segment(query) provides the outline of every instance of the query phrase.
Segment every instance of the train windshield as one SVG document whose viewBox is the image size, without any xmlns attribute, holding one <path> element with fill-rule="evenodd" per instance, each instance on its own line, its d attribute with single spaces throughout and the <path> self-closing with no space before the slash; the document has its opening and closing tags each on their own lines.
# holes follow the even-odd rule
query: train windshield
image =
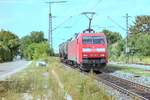
<svg viewBox="0 0 150 100">
<path fill-rule="evenodd" d="M 102 36 L 84 36 L 82 39 L 82 43 L 85 44 L 104 44 L 105 42 L 104 41 L 104 37 Z"/>
</svg>

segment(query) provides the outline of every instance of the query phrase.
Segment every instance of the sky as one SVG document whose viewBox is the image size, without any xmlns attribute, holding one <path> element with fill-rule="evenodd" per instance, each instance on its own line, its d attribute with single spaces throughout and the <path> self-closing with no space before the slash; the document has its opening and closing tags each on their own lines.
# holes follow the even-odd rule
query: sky
<svg viewBox="0 0 150 100">
<path fill-rule="evenodd" d="M 56 28 L 53 32 L 53 45 L 55 52 L 58 52 L 58 45 L 71 37 L 76 33 L 81 32 L 88 27 L 88 20 L 85 16 L 80 13 L 85 12 L 93 12 L 97 13 L 93 16 L 92 27 L 95 31 L 99 32 L 103 30 L 104 29 L 108 29 L 112 31 L 119 32 L 124 38 L 126 35 L 126 31 L 124 30 L 126 27 L 126 20 L 124 16 L 127 12 L 131 17 L 129 19 L 129 25 L 132 25 L 134 21 L 136 16 L 143 15 L 149 15 L 150 13 L 150 0 L 65 0 L 68 2 L 59 4 L 53 4 L 52 7 L 52 15 L 54 16 L 53 21 L 53 29 Z M 48 4 L 45 3 L 48 1 L 53 1 L 51 0 L 0 0 L 0 29 L 3 29 L 11 31 L 17 35 L 21 38 L 22 37 L 30 34 L 30 32 L 35 31 L 43 31 L 46 39 L 48 36 L 48 12 L 49 14 Z M 52 0 L 55 1 L 59 1 L 57 0 Z"/>
</svg>

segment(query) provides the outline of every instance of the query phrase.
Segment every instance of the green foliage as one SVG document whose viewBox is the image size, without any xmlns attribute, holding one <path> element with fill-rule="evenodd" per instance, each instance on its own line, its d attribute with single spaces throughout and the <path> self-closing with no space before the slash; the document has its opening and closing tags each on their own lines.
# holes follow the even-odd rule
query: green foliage
<svg viewBox="0 0 150 100">
<path fill-rule="evenodd" d="M 108 44 L 109 58 L 112 59 L 117 59 L 117 57 L 121 56 L 123 54 L 124 48 L 124 41 L 121 36 L 120 33 L 116 32 L 114 32 L 107 30 L 103 30 L 103 34 L 104 32 L 107 38 Z"/>
<path fill-rule="evenodd" d="M 141 56 L 150 56 L 150 43 L 149 45 L 150 41 L 150 35 L 148 34 L 138 33 L 140 34 L 134 34 L 130 36 L 130 43 L 129 41 L 130 45 L 129 43 L 131 49 L 132 47 L 135 51 L 135 54 Z"/>
<path fill-rule="evenodd" d="M 41 43 L 33 43 L 28 46 L 24 51 L 24 54 L 25 58 L 30 59 L 28 60 L 35 59 L 44 58 L 46 55 L 47 57 L 50 51 L 50 49 L 48 43 L 44 42 Z"/>
<path fill-rule="evenodd" d="M 21 40 L 21 44 L 20 48 L 21 52 L 21 56 L 26 58 L 27 59 L 31 60 L 32 59 L 38 59 L 38 58 L 50 55 L 54 55 L 54 53 L 52 49 L 50 48 L 49 47 L 48 43 L 47 43 L 45 38 L 44 37 L 44 33 L 42 32 L 37 32 L 33 31 L 35 32 L 30 32 L 32 33 L 28 36 L 23 37 Z"/>
<path fill-rule="evenodd" d="M 0 33 L 0 62 L 11 61 L 15 58 L 14 57 L 18 55 L 19 53 L 21 57 L 25 57 L 27 59 L 39 59 L 37 58 L 42 57 L 48 55 L 54 55 L 53 49 L 50 49 L 48 43 L 45 41 L 47 41 L 44 37 L 44 33 L 40 31 L 41 32 L 35 32 L 37 31 L 30 32 L 32 33 L 28 36 L 23 37 L 20 41 L 19 38 L 11 32 L 9 31 L 1 30 Z"/>
<path fill-rule="evenodd" d="M 33 31 L 32 33 L 31 31 L 30 37 L 32 41 L 32 42 L 37 43 L 39 43 L 45 41 L 47 39 L 44 39 L 44 33 L 40 31 L 40 32 Z"/>
<path fill-rule="evenodd" d="M 132 57 L 130 56 L 135 56 L 140 59 L 141 62 L 143 59 L 144 58 L 150 57 L 150 43 L 149 45 L 150 41 L 150 16 L 137 16 L 135 20 L 134 25 L 132 25 L 129 29 L 130 33 L 128 37 L 128 43 L 129 51 L 128 55 L 130 59 Z M 119 34 L 119 33 L 108 31 L 110 30 L 104 30 L 102 31 L 106 34 L 109 45 L 108 44 L 109 52 L 109 56 L 110 60 L 118 61 L 122 60 L 121 61 L 128 59 L 125 53 L 124 54 L 125 48 L 125 43 L 126 45 L 125 40 L 126 38 L 123 40 Z"/>
<path fill-rule="evenodd" d="M 124 47 L 125 49 L 124 45 L 124 43 L 125 45 L 124 40 L 119 40 L 121 41 L 117 41 L 117 42 L 113 44 L 108 47 L 109 51 L 109 57 L 112 61 L 112 59 L 116 59 L 121 56 L 122 56 L 124 52 Z"/>
<path fill-rule="evenodd" d="M 113 71 L 117 70 L 127 73 L 131 73 L 139 76 L 143 76 L 150 77 L 150 75 L 149 71 L 143 69 L 136 67 L 138 68 L 134 68 L 130 66 L 131 67 L 127 66 L 119 66 L 116 64 L 110 64 L 104 69 Z"/>
<path fill-rule="evenodd" d="M 8 47 L 7 47 L 0 43 L 0 62 L 11 61 L 12 59 L 11 53 Z"/>
<path fill-rule="evenodd" d="M 26 49 L 31 43 L 32 45 L 32 41 L 30 36 L 25 36 L 21 39 L 20 52 L 21 57 L 28 57 L 26 56 L 27 54 Z"/>
<path fill-rule="evenodd" d="M 137 16 L 135 20 L 134 25 L 130 27 L 130 30 L 131 34 L 132 34 L 145 33 L 143 34 L 148 33 L 149 35 L 150 31 L 150 16 Z"/>
<path fill-rule="evenodd" d="M 131 34 L 129 36 L 129 45 L 130 49 L 133 49 L 135 53 L 135 55 L 140 57 L 141 56 L 149 56 L 150 58 L 150 44 L 149 46 L 150 40 L 150 16 L 137 16 L 133 26 L 130 27 L 130 30 Z"/>
<path fill-rule="evenodd" d="M 19 39 L 16 35 L 9 31 L 6 31 L 2 29 L 0 32 L 0 62 L 8 61 L 12 61 L 14 57 L 18 54 L 19 45 L 21 45 L 19 43 Z"/>
<path fill-rule="evenodd" d="M 108 44 L 110 44 L 110 45 L 122 39 L 121 35 L 119 35 L 121 34 L 117 32 L 113 32 L 108 30 L 104 30 L 101 32 L 105 33 L 105 34 L 107 38 Z"/>
</svg>

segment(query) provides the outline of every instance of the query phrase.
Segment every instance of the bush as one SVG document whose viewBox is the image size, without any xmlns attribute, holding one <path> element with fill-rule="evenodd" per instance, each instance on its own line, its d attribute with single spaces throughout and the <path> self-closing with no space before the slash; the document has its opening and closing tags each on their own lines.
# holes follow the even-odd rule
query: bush
<svg viewBox="0 0 150 100">
<path fill-rule="evenodd" d="M 48 43 L 44 42 L 40 43 L 33 43 L 29 45 L 25 48 L 24 49 L 23 54 L 25 58 L 29 60 L 43 58 L 49 55 L 52 51 L 49 47 Z"/>
<path fill-rule="evenodd" d="M 111 45 L 109 45 L 109 57 L 112 61 L 112 58 L 114 60 L 119 58 L 117 57 L 120 57 L 124 52 L 124 41 L 122 40 L 119 41 Z"/>
<path fill-rule="evenodd" d="M 0 32 L 0 62 L 11 61 L 12 61 L 14 57 L 18 54 L 19 44 L 19 39 L 16 35 L 9 31 L 6 31 L 2 29 Z"/>
<path fill-rule="evenodd" d="M 13 60 L 13 56 L 12 58 L 10 50 L 8 47 L 1 44 L 0 45 L 0 62 L 4 62 Z"/>
<path fill-rule="evenodd" d="M 49 56 L 47 55 L 53 56 L 54 54 L 53 49 L 49 47 L 49 44 L 48 44 L 46 39 L 44 37 L 44 33 L 40 31 L 41 32 L 32 31 L 34 32 L 31 32 L 29 36 L 26 36 L 21 39 L 20 53 L 21 57 L 23 57 L 29 60 L 35 59 L 39 59 L 41 56 L 41 58 L 45 56 Z"/>
<path fill-rule="evenodd" d="M 130 40 L 130 48 L 134 48 L 135 50 L 135 54 L 139 56 L 150 56 L 150 44 L 149 46 L 150 40 L 150 35 L 148 34 L 144 34 L 141 33 L 137 34 L 131 35 Z"/>
</svg>

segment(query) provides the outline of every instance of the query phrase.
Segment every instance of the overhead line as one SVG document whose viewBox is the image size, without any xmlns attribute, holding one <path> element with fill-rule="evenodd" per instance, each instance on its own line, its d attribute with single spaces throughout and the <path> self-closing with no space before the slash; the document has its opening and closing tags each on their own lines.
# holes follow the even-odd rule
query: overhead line
<svg viewBox="0 0 150 100">
<path fill-rule="evenodd" d="M 58 28 L 60 27 L 65 23 L 73 17 L 71 16 L 65 20 L 53 29 L 51 30 L 54 31 Z"/>
<path fill-rule="evenodd" d="M 98 6 L 103 0 L 98 0 L 96 4 L 91 8 L 92 10 L 93 12 L 95 8 L 95 11 Z"/>
<path fill-rule="evenodd" d="M 111 21 L 116 25 L 125 31 L 127 30 L 115 21 L 109 16 L 107 18 Z"/>
</svg>

